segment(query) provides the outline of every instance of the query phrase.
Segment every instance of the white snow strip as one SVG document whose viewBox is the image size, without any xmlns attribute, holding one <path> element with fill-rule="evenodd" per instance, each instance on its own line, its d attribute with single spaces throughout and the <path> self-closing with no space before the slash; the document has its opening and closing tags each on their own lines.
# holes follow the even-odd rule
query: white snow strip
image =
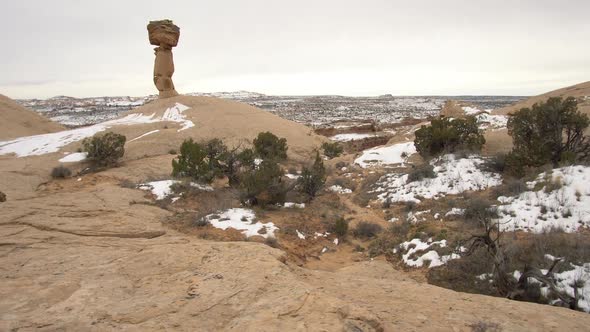
<svg viewBox="0 0 590 332">
<path fill-rule="evenodd" d="M 171 186 L 176 183 L 181 182 L 177 180 L 162 180 L 160 181 L 156 181 L 150 182 L 143 184 L 138 185 L 138 189 L 150 191 L 155 195 L 157 200 L 161 200 L 167 197 L 172 194 Z M 207 191 L 212 191 L 213 189 L 212 187 L 195 183 L 191 183 L 191 186 L 200 190 Z"/>
<path fill-rule="evenodd" d="M 285 202 L 284 205 L 285 208 L 301 208 L 299 209 L 305 208 L 305 203 L 299 203 L 289 202 Z"/>
<path fill-rule="evenodd" d="M 336 245 L 340 244 L 339 243 L 339 239 L 337 238 L 335 239 L 334 239 L 333 243 Z"/>
<path fill-rule="evenodd" d="M 431 238 L 426 242 L 421 241 L 418 237 L 409 241 L 404 242 L 399 245 L 399 249 L 407 252 L 401 256 L 405 264 L 412 267 L 421 267 L 428 261 L 430 262 L 428 268 L 432 268 L 446 264 L 449 260 L 461 258 L 458 254 L 454 253 L 447 255 L 440 256 L 435 250 L 430 250 L 415 259 L 409 258 L 419 252 L 423 252 L 430 249 L 434 246 L 438 246 L 440 248 L 446 247 L 446 240 L 437 241 L 433 242 Z"/>
<path fill-rule="evenodd" d="M 346 133 L 344 134 L 338 134 L 329 138 L 333 141 L 344 142 L 345 142 L 364 139 L 367 138 L 371 137 L 375 137 L 379 136 L 373 133 L 366 133 L 362 134 L 358 133 Z"/>
<path fill-rule="evenodd" d="M 279 229 L 272 222 L 262 223 L 255 220 L 255 212 L 249 209 L 239 208 L 232 208 L 234 209 L 229 209 L 219 214 L 211 214 L 206 217 L 212 226 L 221 229 L 225 230 L 229 228 L 232 228 L 242 232 L 246 237 L 257 236 L 261 236 L 265 238 L 274 237 L 274 232 Z M 260 230 L 265 229 L 264 232 Z"/>
<path fill-rule="evenodd" d="M 67 163 L 83 161 L 84 160 L 87 158 L 87 153 L 85 152 L 76 152 L 78 153 L 73 153 L 66 156 L 60 159 L 59 158 L 59 162 Z"/>
<path fill-rule="evenodd" d="M 408 142 L 406 143 L 402 143 L 389 146 L 375 148 L 364 151 L 360 157 L 355 160 L 355 163 L 364 168 L 375 165 L 390 165 L 399 164 L 403 165 L 412 154 L 416 153 L 416 149 L 413 142 Z"/>
<path fill-rule="evenodd" d="M 39 155 L 56 152 L 61 148 L 72 143 L 79 141 L 115 126 L 124 126 L 151 123 L 165 121 L 180 122 L 183 126 L 179 131 L 187 129 L 195 125 L 189 120 L 185 119 L 183 113 L 188 107 L 178 103 L 174 107 L 167 109 L 161 118 L 155 117 L 155 114 L 149 115 L 145 115 L 140 113 L 130 114 L 122 118 L 112 120 L 86 127 L 73 129 L 54 133 L 22 137 L 13 140 L 0 142 L 0 155 L 13 153 L 20 157 Z"/>
<path fill-rule="evenodd" d="M 297 235 L 299 239 L 304 240 L 305 240 L 306 236 L 305 238 L 305 235 L 298 230 L 296 230 Z"/>
<path fill-rule="evenodd" d="M 479 129 L 497 129 L 506 128 L 508 119 L 508 117 L 503 115 L 494 115 L 490 114 L 492 110 L 481 110 L 476 108 L 465 106 L 467 107 L 461 107 L 466 115 L 474 115 L 477 121 Z"/>
<path fill-rule="evenodd" d="M 502 184 L 501 175 L 480 170 L 479 166 L 484 163 L 483 159 L 473 156 L 468 158 L 456 159 L 454 155 L 450 154 L 431 161 L 431 163 L 434 167 L 435 178 L 427 178 L 417 181 L 407 183 L 408 174 L 393 173 L 384 175 L 377 183 L 378 187 L 371 192 L 379 193 L 378 197 L 381 201 L 402 202 L 406 201 L 419 202 L 418 196 L 428 199 L 438 199 L 447 195 L 455 195 L 467 191 L 474 191 L 483 190 L 490 187 Z"/>
<path fill-rule="evenodd" d="M 137 137 L 129 141 L 130 142 L 137 140 L 149 135 L 153 134 L 157 132 L 159 132 L 159 130 L 154 130 L 149 132 L 148 132 Z"/>
<path fill-rule="evenodd" d="M 328 188 L 328 190 L 336 193 L 343 194 L 348 194 L 352 193 L 352 190 L 347 188 L 345 188 L 339 185 L 332 185 L 332 186 Z"/>
<path fill-rule="evenodd" d="M 460 216 L 464 214 L 465 213 L 465 209 L 457 208 L 452 208 L 452 209 L 448 211 L 445 215 L 445 217 L 452 216 Z"/>
<path fill-rule="evenodd" d="M 554 169 L 551 174 L 541 173 L 536 180 L 528 183 L 529 188 L 534 188 L 536 184 L 541 184 L 547 181 L 552 182 L 560 182 L 562 186 L 555 190 L 547 192 L 547 185 L 537 191 L 526 191 L 515 197 L 498 197 L 499 202 L 505 203 L 497 208 L 500 215 L 499 222 L 502 229 L 507 231 L 516 230 L 521 230 L 539 233 L 552 228 L 560 228 L 567 232 L 575 232 L 580 228 L 586 228 L 590 226 L 590 167 L 577 165 Z"/>
<path fill-rule="evenodd" d="M 178 129 L 177 132 L 185 130 L 195 126 L 193 122 L 187 119 L 182 113 L 186 110 L 190 108 L 180 103 L 176 103 L 173 107 L 168 108 L 164 113 L 160 121 L 166 121 L 177 122 L 182 124 L 182 128 Z"/>
<path fill-rule="evenodd" d="M 287 178 L 295 180 L 300 178 L 302 176 L 293 174 L 287 173 L 289 174 L 285 174 L 285 178 L 286 176 Z"/>
</svg>

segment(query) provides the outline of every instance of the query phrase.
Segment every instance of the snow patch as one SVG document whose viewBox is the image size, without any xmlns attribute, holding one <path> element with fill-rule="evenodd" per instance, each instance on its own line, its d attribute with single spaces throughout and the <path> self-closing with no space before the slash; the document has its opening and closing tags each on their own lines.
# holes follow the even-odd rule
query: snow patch
<svg viewBox="0 0 590 332">
<path fill-rule="evenodd" d="M 410 155 L 416 153 L 416 149 L 413 142 L 408 142 L 406 143 L 402 143 L 389 146 L 375 148 L 364 151 L 360 157 L 355 160 L 355 163 L 364 168 L 375 165 L 390 165 L 399 164 L 404 165 Z"/>
<path fill-rule="evenodd" d="M 507 231 L 518 230 L 528 231 L 539 233 L 551 228 L 560 228 L 567 232 L 575 232 L 580 228 L 590 227 L 590 167 L 577 165 L 555 169 L 550 173 L 541 173 L 535 181 L 527 183 L 530 189 L 547 182 L 561 182 L 561 187 L 549 192 L 546 185 L 538 191 L 526 191 L 515 197 L 499 197 L 498 201 L 505 204 L 498 207 L 498 211 L 501 216 L 498 221 L 502 229 Z"/>
<path fill-rule="evenodd" d="M 129 142 L 135 141 L 140 139 L 146 136 L 153 134 L 157 132 L 159 132 L 159 130 L 154 130 L 149 132 L 148 132 L 139 136 L 135 138 L 130 140 Z"/>
<path fill-rule="evenodd" d="M 352 193 L 352 190 L 347 188 L 345 188 L 339 185 L 333 185 L 328 188 L 329 192 L 330 191 L 341 194 L 348 194 Z"/>
<path fill-rule="evenodd" d="M 429 262 L 428 269 L 446 264 L 449 260 L 461 258 L 457 253 L 452 253 L 449 255 L 440 255 L 436 250 L 428 250 L 435 246 L 442 248 L 447 246 L 446 240 L 436 241 L 432 242 L 432 237 L 425 242 L 418 238 L 417 238 L 404 242 L 399 245 L 399 250 L 406 253 L 401 255 L 405 264 L 412 267 L 422 267 L 427 262 Z M 426 252 L 416 258 L 410 258 L 420 252 Z"/>
<path fill-rule="evenodd" d="M 183 126 L 178 132 L 194 126 L 194 123 L 184 118 L 182 112 L 188 108 L 187 106 L 177 103 L 174 107 L 167 109 L 161 118 L 155 117 L 155 114 L 149 115 L 145 115 L 140 113 L 130 114 L 122 118 L 108 121 L 86 127 L 46 134 L 22 137 L 13 140 L 0 142 L 0 155 L 13 153 L 20 157 L 39 155 L 56 152 L 61 148 L 72 143 L 79 141 L 115 126 L 144 124 L 165 121 L 180 122 Z"/>
<path fill-rule="evenodd" d="M 171 186 L 176 183 L 181 182 L 177 180 L 162 180 L 160 181 L 155 181 L 142 184 L 138 185 L 138 189 L 150 191 L 155 195 L 157 200 L 161 200 L 164 199 L 172 194 Z M 207 191 L 213 191 L 213 188 L 209 186 L 203 185 L 196 183 L 190 183 L 191 186 L 200 190 Z"/>
<path fill-rule="evenodd" d="M 183 113 L 186 110 L 191 108 L 180 103 L 176 103 L 173 107 L 168 108 L 164 113 L 160 121 L 166 121 L 177 122 L 182 124 L 182 128 L 178 129 L 177 132 L 185 130 L 195 126 L 193 122 L 187 119 L 186 118 Z"/>
<path fill-rule="evenodd" d="M 296 230 L 297 235 L 299 239 L 304 240 L 305 240 L 306 236 L 305 238 L 305 235 L 298 230 Z"/>
<path fill-rule="evenodd" d="M 485 162 L 482 158 L 475 156 L 458 159 L 453 155 L 449 154 L 434 160 L 430 162 L 434 167 L 435 178 L 426 178 L 419 181 L 414 181 L 407 184 L 408 174 L 393 173 L 384 175 L 377 183 L 377 188 L 371 192 L 379 193 L 378 198 L 382 201 L 398 202 L 409 201 L 420 203 L 419 196 L 428 199 L 438 199 L 447 195 L 455 195 L 467 191 L 472 191 L 483 190 L 489 187 L 500 185 L 502 182 L 501 175 L 480 170 L 479 166 Z"/>
<path fill-rule="evenodd" d="M 343 134 L 338 134 L 334 136 L 330 137 L 331 140 L 341 142 L 346 142 L 350 141 L 359 140 L 371 137 L 377 137 L 378 135 L 371 133 L 363 133 L 365 134 L 357 133 L 347 133 Z"/>
<path fill-rule="evenodd" d="M 265 238 L 274 237 L 274 232 L 279 229 L 272 222 L 262 223 L 257 221 L 253 210 L 241 208 L 232 208 L 234 209 L 229 209 L 219 214 L 212 214 L 205 217 L 213 227 L 225 230 L 229 228 L 232 228 L 242 232 L 246 237 L 257 236 L 261 236 Z"/>
<path fill-rule="evenodd" d="M 66 163 L 77 162 L 85 160 L 87 157 L 87 153 L 85 152 L 78 152 L 76 153 L 72 153 L 67 155 L 59 160 L 59 162 Z"/>
<path fill-rule="evenodd" d="M 301 208 L 299 209 L 305 208 L 305 203 L 299 203 L 289 202 L 285 202 L 284 205 L 285 208 Z"/>
</svg>

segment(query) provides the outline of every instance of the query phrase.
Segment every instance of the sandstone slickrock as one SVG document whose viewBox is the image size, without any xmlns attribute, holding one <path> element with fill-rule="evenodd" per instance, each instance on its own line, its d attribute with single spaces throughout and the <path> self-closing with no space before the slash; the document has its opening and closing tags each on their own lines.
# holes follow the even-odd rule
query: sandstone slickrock
<svg viewBox="0 0 590 332">
<path fill-rule="evenodd" d="M 156 58 L 155 58 L 153 79 L 156 87 L 158 89 L 160 98 L 168 98 L 179 95 L 176 91 L 172 80 L 172 76 L 174 72 L 174 66 L 172 48 L 178 45 L 180 33 L 179 27 L 173 24 L 172 20 L 159 20 L 157 21 L 150 21 L 147 27 L 150 44 L 158 47 L 154 48 Z"/>
<path fill-rule="evenodd" d="M 60 131 L 65 129 L 63 126 L 48 119 L 36 113 L 36 112 L 21 105 L 4 95 L 0 94 L 0 141 L 13 139 L 18 137 L 48 133 Z"/>
</svg>

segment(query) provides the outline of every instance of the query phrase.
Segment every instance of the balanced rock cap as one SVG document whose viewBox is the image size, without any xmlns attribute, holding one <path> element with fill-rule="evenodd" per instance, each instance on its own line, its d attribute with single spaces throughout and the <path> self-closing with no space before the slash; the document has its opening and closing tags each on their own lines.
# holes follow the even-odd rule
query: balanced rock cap
<svg viewBox="0 0 590 332">
<path fill-rule="evenodd" d="M 152 21 L 151 20 L 147 26 L 149 36 L 149 40 L 151 45 L 160 46 L 164 46 L 173 47 L 177 46 L 179 40 L 180 30 L 178 26 L 174 25 L 172 20 L 166 19 L 164 20 Z"/>
</svg>

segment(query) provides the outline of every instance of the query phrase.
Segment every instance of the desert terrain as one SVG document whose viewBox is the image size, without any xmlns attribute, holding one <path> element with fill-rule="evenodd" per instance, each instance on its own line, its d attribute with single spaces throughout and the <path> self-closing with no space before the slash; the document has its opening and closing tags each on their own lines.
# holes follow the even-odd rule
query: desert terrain
<svg viewBox="0 0 590 332">
<path fill-rule="evenodd" d="M 0 106 L 0 190 L 7 198 L 0 205 L 1 258 L 0 331 L 202 330 L 289 331 L 542 331 L 585 330 L 590 324 L 590 280 L 588 242 L 590 172 L 588 166 L 578 165 L 556 168 L 549 176 L 559 176 L 563 185 L 553 191 L 544 190 L 541 177 L 513 197 L 497 196 L 493 190 L 506 187 L 507 177 L 483 165 L 499 153 L 511 151 L 512 141 L 506 130 L 507 114 L 553 95 L 577 97 L 582 112 L 587 112 L 590 89 L 589 82 L 523 101 L 522 97 L 482 98 L 460 98 L 445 105 L 444 97 L 292 98 L 239 93 L 220 95 L 191 94 L 159 99 L 152 97 L 81 100 L 63 99 L 19 101 L 37 112 L 4 97 Z M 281 162 L 286 182 L 297 180 L 324 143 L 337 142 L 345 149 L 340 156 L 322 159 L 327 171 L 326 183 L 311 202 L 288 194 L 285 204 L 268 208 L 244 206 L 224 178 L 209 184 L 189 184 L 187 190 L 176 192 L 171 186 L 184 180 L 171 177 L 172 165 L 184 140 L 205 141 L 219 137 L 229 147 L 250 147 L 259 133 L 268 131 L 288 141 L 287 159 Z M 500 212 L 501 230 L 516 243 L 536 242 L 547 228 L 560 227 L 559 237 L 581 244 L 576 255 L 558 252 L 559 247 L 546 247 L 539 257 L 569 257 L 555 272 L 560 290 L 570 295 L 575 288 L 577 310 L 571 310 L 551 296 L 545 304 L 512 300 L 491 292 L 491 266 L 482 264 L 460 278 L 456 277 L 459 262 L 469 261 L 464 244 L 473 228 L 462 217 L 472 197 L 493 197 Z M 486 140 L 480 155 L 448 154 L 429 161 L 418 155 L 414 143 L 416 131 L 443 112 L 453 118 L 473 115 Z M 125 154 L 114 167 L 94 170 L 82 149 L 82 140 L 108 131 L 126 136 Z M 407 181 L 416 168 L 431 163 L 434 177 Z M 333 223 L 340 218 L 347 221 L 350 232 L 341 236 L 333 231 Z M 61 164 L 72 172 L 63 178 L 50 175 Z M 362 223 L 378 225 L 374 235 L 361 232 Z M 203 215 L 208 223 L 196 225 Z M 514 270 L 516 280 L 522 271 Z"/>
</svg>

